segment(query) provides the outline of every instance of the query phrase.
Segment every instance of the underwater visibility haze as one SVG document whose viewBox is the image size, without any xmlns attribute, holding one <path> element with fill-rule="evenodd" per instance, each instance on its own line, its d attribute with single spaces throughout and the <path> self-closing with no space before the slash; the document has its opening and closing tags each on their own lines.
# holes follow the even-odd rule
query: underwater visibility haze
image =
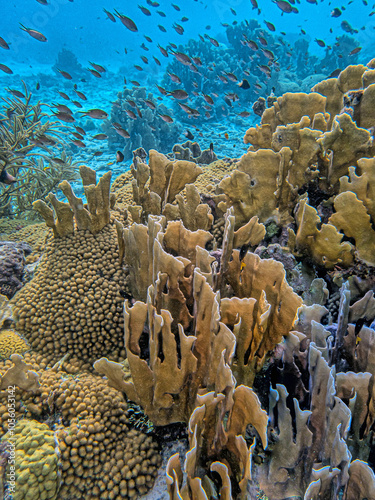
<svg viewBox="0 0 375 500">
<path fill-rule="evenodd" d="M 158 0 L 122 1 L 94 0 L 2 0 L 0 24 L 0 500 L 96 500 L 109 499 L 178 500 L 375 500 L 375 4 L 369 0 Z"/>
</svg>

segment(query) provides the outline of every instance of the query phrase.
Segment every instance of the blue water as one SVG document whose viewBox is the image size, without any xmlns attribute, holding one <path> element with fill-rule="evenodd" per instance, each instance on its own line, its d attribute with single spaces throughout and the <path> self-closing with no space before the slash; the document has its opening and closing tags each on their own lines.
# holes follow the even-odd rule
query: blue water
<svg viewBox="0 0 375 500">
<path fill-rule="evenodd" d="M 5 86 L 21 90 L 21 80 L 25 81 L 36 102 L 71 104 L 61 99 L 57 92 L 62 90 L 74 100 L 73 84 L 88 97 L 82 108 L 71 108 L 77 125 L 89 128 L 91 135 L 104 132 L 111 136 L 107 142 L 93 142 L 87 134 L 84 148 L 77 147 L 68 140 L 67 151 L 77 160 L 91 164 L 100 174 L 112 167 L 116 175 L 129 166 L 132 149 L 140 145 L 147 149 L 155 147 L 164 153 L 171 152 L 174 143 L 186 141 L 185 133 L 188 129 L 204 150 L 213 140 L 218 157 L 239 156 L 247 150 L 242 140 L 245 130 L 260 120 L 252 111 L 252 105 L 259 96 L 267 97 L 273 90 L 277 96 L 287 91 L 308 91 L 315 82 L 329 76 L 331 72 L 350 63 L 367 63 L 374 55 L 374 41 L 375 17 L 371 16 L 373 5 L 359 0 L 340 3 L 324 0 L 313 4 L 304 0 L 290 2 L 299 13 L 285 13 L 271 0 L 259 0 L 259 10 L 252 7 L 250 0 L 176 1 L 179 11 L 168 1 L 160 0 L 160 7 L 151 7 L 147 2 L 74 0 L 49 0 L 46 6 L 35 0 L 1 2 L 0 35 L 10 46 L 10 50 L 0 49 L 0 64 L 6 64 L 14 73 L 10 75 L 0 72 L 0 95 L 8 96 Z M 152 123 L 147 119 L 136 123 L 129 119 L 120 122 L 126 130 L 129 126 L 130 142 L 116 135 L 111 125 L 118 117 L 113 106 L 120 92 L 127 88 L 129 100 L 136 88 L 130 81 L 136 81 L 150 93 L 157 104 L 167 107 L 158 109 Z M 180 102 L 200 111 L 199 118 L 191 117 L 181 110 L 174 98 L 162 96 L 155 86 L 155 82 L 170 90 L 181 88 L 189 92 L 189 99 Z M 175 59 L 171 52 L 171 44 L 177 44 L 178 51 L 191 55 L 202 55 L 203 66 L 195 74 Z M 113 23 L 102 9 L 126 15 L 136 23 L 138 32 L 131 32 L 117 18 Z M 99 107 L 108 113 L 108 121 L 84 119 L 77 112 Z M 69 50 L 78 65 L 78 74 L 70 64 L 56 63 L 62 50 Z M 275 57 L 270 64 L 271 78 L 258 69 L 260 64 L 266 65 L 270 62 L 260 49 L 273 49 Z M 20 23 L 43 34 L 48 42 L 40 42 L 20 29 Z M 98 79 L 88 71 L 89 61 L 104 66 L 106 72 Z M 258 51 L 239 45 L 243 34 L 257 41 Z M 174 119 L 170 135 L 164 132 L 166 125 L 157 114 L 167 114 Z M 218 78 L 227 72 L 234 73 L 238 81 L 222 83 Z M 112 165 L 117 149 L 125 153 L 125 161 L 118 165 Z M 212 108 L 203 100 L 202 91 L 207 94 L 214 92 Z M 167 69 L 181 78 L 181 84 L 173 83 L 166 73 Z M 237 85 L 245 77 L 250 84 L 250 90 L 241 90 Z M 73 75 L 72 80 L 67 80 L 56 72 L 56 67 Z M 237 46 L 228 41 L 228 34 L 233 28 L 237 38 Z M 347 33 L 342 29 L 344 20 L 357 32 Z M 337 19 L 330 14 L 335 6 L 343 10 Z M 229 92 L 239 96 L 230 103 L 224 99 Z M 176 23 L 184 28 L 183 34 L 178 34 L 172 26 Z M 148 17 L 138 7 L 143 4 L 152 14 Z M 169 57 L 162 56 L 158 44 L 169 51 Z M 274 24 L 276 31 L 271 33 L 264 21 Z M 262 35 L 270 45 L 264 47 L 258 41 Z M 361 47 L 359 53 L 349 56 L 349 52 L 356 47 Z M 97 150 L 103 152 L 101 157 L 92 157 Z M 251 113 L 247 118 L 238 115 L 246 111 Z M 326 46 L 322 48 L 315 39 L 323 41 Z M 253 27 L 258 26 L 249 34 L 248 26 Z M 208 37 L 218 42 L 217 48 Z M 166 33 L 162 32 L 158 25 L 164 26 Z M 143 105 L 142 115 L 147 115 Z M 146 40 L 145 35 L 151 38 L 152 42 Z M 147 57 L 147 64 L 141 57 Z M 162 10 L 164 17 L 157 13 Z"/>
</svg>

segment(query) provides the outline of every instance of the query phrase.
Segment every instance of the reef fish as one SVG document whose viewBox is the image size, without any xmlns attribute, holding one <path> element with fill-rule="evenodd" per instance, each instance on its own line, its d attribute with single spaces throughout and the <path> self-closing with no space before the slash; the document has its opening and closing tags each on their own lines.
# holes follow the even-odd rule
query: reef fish
<svg viewBox="0 0 375 500">
<path fill-rule="evenodd" d="M 137 32 L 138 30 L 137 26 L 134 21 L 130 18 L 122 14 L 120 14 L 116 9 L 115 12 L 117 16 L 121 21 L 123 25 L 133 32 Z"/>
<path fill-rule="evenodd" d="M 292 6 L 288 1 L 284 0 L 273 0 L 283 13 L 290 13 L 293 11 L 293 7 Z"/>
<path fill-rule="evenodd" d="M 4 49 L 9 50 L 10 48 L 7 42 L 1 37 L 0 38 L 0 47 L 2 47 Z"/>
<path fill-rule="evenodd" d="M 111 12 L 107 11 L 104 7 L 103 10 L 106 14 L 108 18 L 109 19 L 113 22 L 117 22 L 116 21 L 115 17 Z"/>
<path fill-rule="evenodd" d="M 97 71 L 101 73 L 107 72 L 106 71 L 104 67 L 100 65 L 89 61 L 89 64 Z"/>
<path fill-rule="evenodd" d="M 184 100 L 188 98 L 189 96 L 187 92 L 185 90 L 181 89 L 177 89 L 170 91 L 168 94 L 168 96 L 172 96 L 174 98 L 178 100 Z"/>
<path fill-rule="evenodd" d="M 98 109 L 90 109 L 90 110 L 82 112 L 82 116 L 88 116 L 94 119 L 104 119 L 108 117 L 108 115 L 104 110 Z"/>
<path fill-rule="evenodd" d="M 1 171 L 0 176 L 0 183 L 7 184 L 5 185 L 10 185 L 16 182 L 16 179 L 5 170 L 5 168 Z"/>
<path fill-rule="evenodd" d="M 147 16 L 151 16 L 151 14 L 150 10 L 143 6 L 139 5 L 138 6 L 138 7 L 142 12 L 144 14 Z"/>
<path fill-rule="evenodd" d="M 47 42 L 47 38 L 40 32 L 36 30 L 29 28 L 26 27 L 20 23 L 21 28 L 20 29 L 26 32 L 32 37 L 37 40 L 43 42 Z"/>
<path fill-rule="evenodd" d="M 68 72 L 61 70 L 57 68 L 55 69 L 66 79 L 71 80 L 72 78 L 72 76 Z"/>
</svg>

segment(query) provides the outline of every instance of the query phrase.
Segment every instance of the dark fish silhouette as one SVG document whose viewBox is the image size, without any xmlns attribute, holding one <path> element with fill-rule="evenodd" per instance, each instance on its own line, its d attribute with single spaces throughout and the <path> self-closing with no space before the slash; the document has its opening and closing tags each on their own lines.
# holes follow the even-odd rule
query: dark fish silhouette
<svg viewBox="0 0 375 500">
<path fill-rule="evenodd" d="M 122 14 L 120 14 L 116 9 L 115 11 L 116 15 L 121 21 L 123 25 L 133 32 L 137 32 L 139 30 L 138 29 L 134 21 L 130 18 Z"/>
</svg>

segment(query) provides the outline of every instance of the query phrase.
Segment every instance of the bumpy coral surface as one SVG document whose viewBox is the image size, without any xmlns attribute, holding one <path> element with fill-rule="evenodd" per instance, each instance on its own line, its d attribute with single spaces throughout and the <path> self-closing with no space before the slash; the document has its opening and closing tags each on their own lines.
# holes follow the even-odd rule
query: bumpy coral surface
<svg viewBox="0 0 375 500">
<path fill-rule="evenodd" d="M 0 331 L 0 359 L 5 359 L 9 358 L 12 354 L 16 353 L 21 354 L 28 350 L 28 346 L 24 339 L 21 338 L 16 332 L 12 330 L 5 329 Z"/>
<path fill-rule="evenodd" d="M 16 481 L 15 492 L 13 496 L 13 500 L 37 500 L 56 499 L 61 479 L 60 469 L 61 465 L 59 458 L 59 452 L 53 430 L 49 429 L 47 425 L 38 422 L 34 420 L 23 419 L 18 422 L 14 430 L 14 435 L 16 439 L 13 441 L 16 451 Z"/>
<path fill-rule="evenodd" d="M 117 244 L 112 227 L 108 226 L 95 236 L 87 231 L 79 231 L 65 238 L 58 238 L 46 244 L 46 251 L 33 279 L 17 295 L 14 300 L 14 310 L 18 330 L 28 341 L 34 350 L 44 354 L 48 363 L 54 363 L 67 354 L 75 372 L 79 367 L 89 369 L 92 362 L 101 356 L 111 356 L 116 359 L 121 353 L 123 342 L 122 298 L 121 293 L 123 281 L 122 272 L 118 263 L 118 255 Z"/>
<path fill-rule="evenodd" d="M 25 359 L 39 375 L 40 387 L 35 393 L 17 390 L 15 407 L 16 419 L 23 417 L 45 419 L 49 426 L 54 428 L 61 456 L 62 468 L 61 474 L 62 484 L 57 499 L 62 500 L 92 500 L 130 498 L 137 498 L 152 486 L 160 460 L 155 442 L 152 437 L 128 426 L 127 406 L 121 393 L 111 387 L 100 377 L 91 374 L 72 376 L 62 371 L 44 370 L 45 364 L 41 356 L 31 356 L 27 354 Z M 9 416 L 4 403 L 0 406 L 1 427 L 6 430 Z M 1 376 L 10 366 L 11 361 L 0 363 L 0 372 Z M 38 461 L 41 468 L 46 461 L 42 459 Z M 4 402 L 5 391 L 0 396 Z"/>
</svg>

